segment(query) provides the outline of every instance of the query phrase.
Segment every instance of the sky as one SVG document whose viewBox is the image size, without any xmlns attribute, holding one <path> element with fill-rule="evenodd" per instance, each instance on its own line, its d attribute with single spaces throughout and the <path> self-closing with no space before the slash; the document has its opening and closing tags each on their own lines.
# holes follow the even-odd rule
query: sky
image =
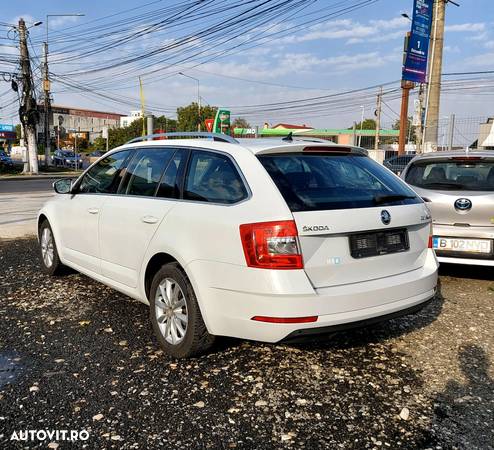
<svg viewBox="0 0 494 450">
<path fill-rule="evenodd" d="M 378 85 L 398 80 L 401 75 L 403 38 L 411 23 L 400 15 L 404 12 L 411 14 L 413 0 L 379 0 L 370 6 L 304 27 L 252 48 L 243 47 L 233 54 L 196 66 L 186 63 L 169 67 L 156 60 L 151 68 L 156 73 L 143 76 L 144 93 L 151 112 L 173 116 L 175 108 L 197 100 L 197 81 L 180 75 L 179 71 L 200 80 L 200 94 L 203 104 L 231 107 L 232 115 L 245 115 L 252 125 L 285 122 L 328 128 L 348 127 L 361 117 L 363 105 L 365 117 L 372 117 Z M 59 55 L 71 44 L 73 49 L 92 44 L 87 36 L 79 41 L 69 41 L 70 34 L 97 25 L 104 31 L 106 22 L 119 16 L 94 22 L 100 18 L 134 8 L 123 16 L 128 17 L 179 2 L 163 0 L 149 5 L 150 0 L 110 0 L 81 2 L 72 0 L 26 0 L 15 2 L 2 0 L 2 22 L 14 23 L 22 16 L 29 25 L 38 20 L 46 22 L 46 14 L 83 13 L 85 17 L 49 17 L 49 30 L 54 63 L 49 69 L 61 75 L 95 67 L 107 60 L 116 61 L 136 52 L 175 41 L 183 33 L 181 29 L 164 30 L 121 45 L 76 64 Z M 494 70 L 494 0 L 459 0 L 460 7 L 447 4 L 443 73 Z M 121 104 L 53 82 L 54 103 L 124 113 L 139 108 L 139 70 L 130 71 L 123 82 L 119 77 L 123 69 L 102 73 L 97 85 L 112 96 L 125 96 L 129 104 Z M 375 92 L 359 101 L 358 95 L 347 107 L 329 102 L 316 111 L 288 110 L 252 114 L 246 106 L 304 99 L 362 88 L 376 85 Z M 442 95 L 441 117 L 445 118 L 452 113 L 463 118 L 494 115 L 494 104 L 485 89 L 478 92 L 449 90 Z M 399 93 L 384 98 L 383 125 L 390 126 L 396 119 L 400 106 Z M 40 56 L 46 30 L 44 25 L 30 29 L 31 51 Z M 0 109 L 0 122 L 16 121 L 12 107 Z M 312 10 L 334 6 L 338 0 L 320 0 L 311 6 Z M 5 105 L 11 94 L 6 94 L 0 78 L 0 106 Z M 93 83 L 94 79 L 83 75 L 71 75 L 71 81 Z M 288 18 L 281 24 L 274 24 L 272 29 L 288 27 L 292 19 Z M 18 50 L 3 46 L 3 52 L 13 54 Z M 6 37 L 6 27 L 0 29 L 0 37 Z M 2 39 L 0 44 L 11 44 L 8 39 Z M 241 39 L 249 39 L 256 30 Z"/>
</svg>

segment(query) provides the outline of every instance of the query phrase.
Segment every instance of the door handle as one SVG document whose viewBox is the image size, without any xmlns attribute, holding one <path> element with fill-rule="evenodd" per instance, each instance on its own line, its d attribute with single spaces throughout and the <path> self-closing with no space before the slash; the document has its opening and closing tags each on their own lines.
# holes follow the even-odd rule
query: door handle
<svg viewBox="0 0 494 450">
<path fill-rule="evenodd" d="M 97 214 L 99 213 L 99 209 L 97 208 L 90 208 L 86 211 L 88 211 L 88 213 L 93 214 Z"/>
<path fill-rule="evenodd" d="M 147 215 L 148 216 L 143 216 L 141 219 L 142 222 L 150 224 L 154 224 L 158 222 L 159 219 L 153 216 Z"/>
</svg>

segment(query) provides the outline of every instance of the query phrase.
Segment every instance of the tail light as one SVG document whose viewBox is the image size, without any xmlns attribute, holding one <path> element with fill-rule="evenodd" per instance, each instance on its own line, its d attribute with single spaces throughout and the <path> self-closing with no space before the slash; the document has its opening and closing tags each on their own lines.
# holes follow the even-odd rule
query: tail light
<svg viewBox="0 0 494 450">
<path fill-rule="evenodd" d="M 270 269 L 302 269 L 303 265 L 302 256 L 299 249 L 297 228 L 294 221 L 276 221 L 274 222 L 265 222 L 240 225 L 240 234 L 247 265 L 250 267 Z"/>
<path fill-rule="evenodd" d="M 433 231 L 432 220 L 430 224 L 430 229 L 428 243 L 428 248 L 431 249 L 433 248 Z"/>
</svg>

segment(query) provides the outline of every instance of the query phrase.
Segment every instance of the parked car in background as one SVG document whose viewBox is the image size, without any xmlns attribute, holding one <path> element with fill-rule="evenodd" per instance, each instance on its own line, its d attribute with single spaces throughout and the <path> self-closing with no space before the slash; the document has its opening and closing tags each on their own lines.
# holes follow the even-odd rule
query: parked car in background
<svg viewBox="0 0 494 450">
<path fill-rule="evenodd" d="M 102 156 L 105 152 L 100 150 L 96 150 L 90 153 L 89 154 L 90 157 L 98 157 Z"/>
<path fill-rule="evenodd" d="M 3 151 L 0 151 L 0 168 L 13 168 L 14 166 L 14 164 L 12 158 Z"/>
<path fill-rule="evenodd" d="M 394 173 L 399 175 L 416 155 L 414 154 L 408 154 L 402 155 L 393 156 L 383 161 L 383 165 L 394 172 Z"/>
<path fill-rule="evenodd" d="M 56 150 L 52 159 L 54 165 L 59 167 L 78 168 L 82 168 L 83 161 L 82 156 L 71 151 L 65 150 Z"/>
<path fill-rule="evenodd" d="M 67 265 L 130 296 L 150 305 L 150 319 L 158 340 L 166 352 L 176 357 L 185 357 L 202 352 L 212 344 L 215 335 L 274 342 L 328 333 L 414 312 L 423 307 L 435 294 L 438 264 L 431 245 L 431 220 L 423 200 L 402 181 L 356 148 L 325 143 L 254 139 L 236 140 L 225 135 L 199 134 L 210 139 L 169 139 L 177 136 L 171 132 L 166 140 L 131 142 L 108 153 L 76 180 L 59 180 L 54 186 L 58 195 L 44 205 L 38 216 L 38 232 L 43 270 L 53 276 Z"/>
<path fill-rule="evenodd" d="M 433 246 L 440 262 L 494 266 L 494 151 L 455 151 L 423 154 L 412 161 L 402 174 L 402 178 L 415 189 L 418 194 L 422 196 L 431 210 L 433 221 Z"/>
</svg>

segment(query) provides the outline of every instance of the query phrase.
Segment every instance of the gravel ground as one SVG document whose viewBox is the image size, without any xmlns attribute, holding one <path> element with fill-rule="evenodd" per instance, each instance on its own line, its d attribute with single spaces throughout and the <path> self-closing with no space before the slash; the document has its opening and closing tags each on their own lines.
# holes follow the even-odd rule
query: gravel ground
<svg viewBox="0 0 494 450">
<path fill-rule="evenodd" d="M 59 448 L 256 448 L 381 448 L 494 449 L 494 386 L 493 359 L 494 285 L 491 269 L 455 267 L 442 271 L 440 294 L 422 313 L 357 331 L 341 333 L 320 342 L 296 346 L 270 345 L 222 338 L 208 355 L 190 360 L 174 361 L 159 351 L 148 321 L 147 307 L 76 273 L 51 279 L 40 273 L 34 239 L 0 242 L 0 448 L 57 448 L 57 443 L 9 441 L 14 430 L 88 430 L 89 440 L 72 443 L 58 441 Z"/>
</svg>

